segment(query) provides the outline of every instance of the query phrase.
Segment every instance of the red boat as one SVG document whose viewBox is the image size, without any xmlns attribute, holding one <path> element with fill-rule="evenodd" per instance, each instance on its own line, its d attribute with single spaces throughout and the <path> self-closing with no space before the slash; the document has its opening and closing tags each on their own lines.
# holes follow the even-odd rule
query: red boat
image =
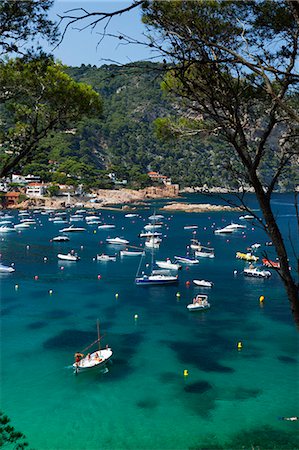
<svg viewBox="0 0 299 450">
<path fill-rule="evenodd" d="M 263 258 L 262 261 L 263 265 L 269 268 L 273 268 L 280 269 L 280 263 L 278 262 L 273 261 L 266 258 Z"/>
</svg>

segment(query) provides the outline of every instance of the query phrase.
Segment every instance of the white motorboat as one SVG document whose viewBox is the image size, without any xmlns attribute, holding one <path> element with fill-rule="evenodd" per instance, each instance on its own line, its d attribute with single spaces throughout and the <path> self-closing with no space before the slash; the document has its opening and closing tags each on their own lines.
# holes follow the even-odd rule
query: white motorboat
<svg viewBox="0 0 299 450">
<path fill-rule="evenodd" d="M 36 221 L 34 219 L 28 218 L 24 218 L 26 219 L 20 219 L 20 222 L 23 223 L 32 224 L 32 225 L 36 224 Z"/>
<path fill-rule="evenodd" d="M 115 255 L 111 256 L 113 255 L 101 254 L 102 255 L 98 254 L 97 253 L 97 258 L 96 256 L 97 261 L 101 261 L 105 262 L 110 261 L 114 261 L 114 262 L 116 261 L 116 257 Z"/>
<path fill-rule="evenodd" d="M 179 262 L 185 264 L 199 264 L 199 262 L 198 260 L 191 257 L 185 256 L 184 257 L 180 256 L 175 256 L 174 259 Z"/>
<path fill-rule="evenodd" d="M 85 218 L 86 222 L 95 221 L 100 220 L 98 216 L 94 215 L 90 215 L 92 216 L 86 216 Z"/>
<path fill-rule="evenodd" d="M 187 305 L 187 309 L 190 311 L 200 311 L 205 310 L 210 308 L 210 302 L 209 304 L 207 295 L 198 294 L 193 300 L 192 304 Z"/>
<path fill-rule="evenodd" d="M 202 247 L 201 246 L 200 242 L 196 239 L 191 239 L 191 241 L 190 248 L 194 250 L 198 250 Z"/>
<path fill-rule="evenodd" d="M 10 273 L 15 272 L 15 269 L 14 268 L 10 266 L 6 266 L 0 263 L 0 273 Z"/>
<path fill-rule="evenodd" d="M 127 256 L 131 257 L 132 255 L 132 257 L 136 256 L 140 256 L 144 255 L 144 251 L 137 251 L 125 250 L 121 250 L 120 252 L 120 256 L 122 257 Z"/>
<path fill-rule="evenodd" d="M 155 220 L 153 221 L 160 220 L 164 219 L 164 216 L 159 214 L 158 215 L 154 214 L 148 217 L 149 220 Z"/>
<path fill-rule="evenodd" d="M 229 234 L 233 233 L 234 229 L 233 228 L 232 229 L 229 225 L 225 227 L 220 229 L 216 229 L 214 232 L 214 234 Z"/>
<path fill-rule="evenodd" d="M 247 228 L 246 225 L 238 224 L 239 223 L 234 223 L 232 222 L 231 224 L 227 225 L 227 227 L 232 228 L 234 230 L 242 229 L 246 229 Z"/>
<path fill-rule="evenodd" d="M 144 229 L 147 230 L 153 230 L 157 229 L 162 228 L 162 226 L 163 224 L 158 223 L 154 223 L 152 224 L 148 224 L 144 226 Z"/>
<path fill-rule="evenodd" d="M 159 249 L 161 241 L 162 240 L 158 237 L 152 237 L 145 241 L 145 247 L 152 249 L 152 248 Z"/>
<path fill-rule="evenodd" d="M 81 215 L 72 215 L 74 216 L 70 216 L 70 222 L 81 221 L 85 220 L 83 219 L 85 218 Z"/>
<path fill-rule="evenodd" d="M 57 254 L 58 259 L 69 261 L 76 261 L 80 260 L 80 257 L 75 253 L 70 252 L 67 254 Z"/>
<path fill-rule="evenodd" d="M 82 227 L 75 227 L 72 225 L 69 227 L 64 228 L 58 231 L 61 232 L 67 232 L 65 233 L 72 232 L 79 232 L 86 231 L 86 229 Z"/>
<path fill-rule="evenodd" d="M 210 281 L 203 280 L 199 280 L 195 279 L 194 281 L 193 279 L 193 283 L 198 286 L 205 287 L 209 287 L 209 288 L 213 286 L 213 283 Z"/>
<path fill-rule="evenodd" d="M 253 220 L 254 218 L 254 216 L 252 215 L 247 214 L 249 215 L 243 215 L 239 217 L 239 220 Z"/>
<path fill-rule="evenodd" d="M 261 269 L 257 267 L 255 267 L 249 266 L 249 268 L 245 268 L 243 272 L 245 276 L 253 277 L 258 278 L 268 278 L 272 275 L 270 271 Z"/>
<path fill-rule="evenodd" d="M 107 229 L 111 229 L 115 228 L 115 225 L 111 224 L 102 224 L 104 225 L 100 225 L 99 224 L 98 229 L 103 229 L 103 230 Z"/>
<path fill-rule="evenodd" d="M 67 236 L 63 236 L 64 235 L 60 236 L 57 236 L 53 238 L 52 239 L 53 242 L 63 242 L 70 241 L 70 238 Z"/>
<path fill-rule="evenodd" d="M 162 233 L 160 232 L 153 231 L 155 232 L 146 231 L 148 232 L 141 232 L 139 235 L 140 238 L 146 238 L 157 237 L 162 236 Z"/>
<path fill-rule="evenodd" d="M 14 232 L 17 230 L 15 229 L 16 228 L 10 227 L 3 225 L 4 226 L 0 226 L 0 233 L 5 233 Z"/>
<path fill-rule="evenodd" d="M 1 226 L 7 225 L 11 225 L 12 223 L 12 221 L 10 220 L 1 220 L 0 225 Z"/>
<path fill-rule="evenodd" d="M 75 360 L 74 364 L 73 362 L 74 372 L 77 374 L 84 371 L 88 371 L 94 368 L 97 368 L 106 364 L 108 360 L 112 357 L 113 353 L 112 349 L 106 345 L 106 348 L 101 349 L 100 344 L 101 338 L 99 330 L 99 323 L 97 320 L 98 339 L 88 346 L 84 351 L 88 350 L 96 344 L 99 343 L 99 349 L 91 353 L 87 353 L 87 355 L 78 352 L 74 354 Z"/>
<path fill-rule="evenodd" d="M 211 248 L 202 246 L 197 250 L 195 251 L 195 255 L 196 257 L 213 258 L 215 257 L 214 248 Z"/>
<path fill-rule="evenodd" d="M 176 271 L 182 268 L 182 267 L 180 264 L 171 262 L 172 261 L 168 258 L 167 257 L 166 261 L 155 261 L 155 264 L 159 267 L 163 269 L 174 270 Z"/>
<path fill-rule="evenodd" d="M 118 237 L 114 237 L 116 238 L 107 238 L 106 241 L 108 244 L 119 245 L 125 245 L 129 244 L 129 241 L 125 239 Z"/>
<path fill-rule="evenodd" d="M 126 218 L 133 218 L 138 216 L 138 214 L 129 213 L 124 216 Z"/>
<path fill-rule="evenodd" d="M 30 228 L 30 225 L 26 223 L 21 223 L 14 225 L 14 228 L 17 229 L 24 229 L 28 228 L 26 229 Z"/>
<path fill-rule="evenodd" d="M 139 277 L 135 277 L 135 283 L 138 285 L 148 286 L 149 285 L 164 285 L 177 284 L 178 282 L 178 275 L 174 276 L 165 274 L 159 274 L 155 273 L 148 275 L 144 274 Z"/>
<path fill-rule="evenodd" d="M 196 225 L 191 225 L 189 226 L 184 226 L 184 229 L 187 230 L 198 229 L 198 226 Z"/>
<path fill-rule="evenodd" d="M 59 219 L 55 219 L 53 222 L 53 224 L 65 225 L 69 223 L 68 222 L 67 220 Z"/>
<path fill-rule="evenodd" d="M 261 247 L 261 244 L 259 243 L 255 243 L 250 246 L 253 250 L 256 250 Z"/>
</svg>

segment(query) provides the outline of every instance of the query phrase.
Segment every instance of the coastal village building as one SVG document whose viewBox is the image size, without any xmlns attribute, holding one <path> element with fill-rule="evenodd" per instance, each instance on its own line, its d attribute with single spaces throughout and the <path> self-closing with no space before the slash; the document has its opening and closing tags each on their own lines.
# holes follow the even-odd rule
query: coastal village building
<svg viewBox="0 0 299 450">
<path fill-rule="evenodd" d="M 128 181 L 124 179 L 125 180 L 118 180 L 116 177 L 115 173 L 109 173 L 108 176 L 111 181 L 116 185 L 125 185 L 129 182 Z"/>
<path fill-rule="evenodd" d="M 33 175 L 21 176 L 23 175 L 13 174 L 11 179 L 12 183 L 27 184 L 33 182 L 39 183 L 41 181 L 40 176 Z"/>
<path fill-rule="evenodd" d="M 148 172 L 147 174 L 151 180 L 155 182 L 162 183 L 165 185 L 171 185 L 171 178 L 168 177 L 157 172 L 151 171 L 152 172 Z"/>
<path fill-rule="evenodd" d="M 41 197 L 45 194 L 46 190 L 46 186 L 42 183 L 29 183 L 28 187 L 26 189 L 26 195 L 29 197 Z"/>
</svg>

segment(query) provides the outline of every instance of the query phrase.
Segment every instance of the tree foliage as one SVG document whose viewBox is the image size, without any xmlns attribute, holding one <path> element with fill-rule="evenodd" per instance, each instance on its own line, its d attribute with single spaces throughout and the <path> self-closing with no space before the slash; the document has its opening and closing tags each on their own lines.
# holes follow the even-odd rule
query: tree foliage
<svg viewBox="0 0 299 450">
<path fill-rule="evenodd" d="M 0 4 L 0 57 L 12 53 L 20 53 L 33 52 L 33 42 L 35 45 L 35 51 L 38 44 L 38 40 L 41 38 L 47 39 L 50 43 L 54 43 L 58 38 L 58 31 L 57 27 L 52 21 L 48 19 L 47 14 L 54 2 L 53 0 L 28 0 L 24 1 L 8 0 L 2 0 Z"/>
<path fill-rule="evenodd" d="M 2 87 L 0 96 L 3 103 L 2 107 L 5 114 L 6 120 L 1 123 L 0 135 L 3 149 L 7 151 L 6 158 L 3 163 L 0 176 L 6 175 L 20 161 L 31 156 L 36 150 L 40 141 L 51 131 L 57 129 L 66 129 L 84 116 L 89 117 L 100 114 L 102 109 L 102 103 L 98 94 L 89 86 L 83 83 L 78 83 L 71 79 L 64 71 L 62 66 L 47 56 L 33 59 L 21 59 L 11 60 L 0 65 L 0 83 Z"/>
<path fill-rule="evenodd" d="M 281 276 L 286 288 L 292 309 L 296 314 L 296 320 L 299 321 L 298 275 L 299 259 L 297 254 L 297 273 L 292 276 L 289 269 L 288 257 L 284 241 L 271 207 L 271 197 L 274 189 L 283 172 L 287 171 L 292 163 L 298 161 L 299 112 L 298 95 L 299 77 L 296 70 L 298 58 L 299 26 L 288 2 L 263 0 L 257 1 L 170 1 L 163 2 L 155 1 L 144 3 L 144 22 L 155 31 L 157 39 L 151 44 L 168 59 L 170 68 L 165 78 L 164 88 L 179 100 L 188 115 L 191 131 L 195 134 L 198 121 L 197 131 L 221 136 L 233 151 L 234 159 L 228 154 L 224 161 L 242 188 L 247 183 L 254 188 L 263 216 L 261 222 L 275 245 L 281 264 Z M 266 178 L 263 169 L 267 161 L 271 161 Z M 173 130 L 179 129 L 174 123 Z"/>
<path fill-rule="evenodd" d="M 28 442 L 27 444 L 25 436 L 23 433 L 16 431 L 14 427 L 10 423 L 10 419 L 0 411 L 0 447 L 10 446 L 10 448 L 14 448 L 16 450 L 20 450 L 28 447 Z"/>
</svg>

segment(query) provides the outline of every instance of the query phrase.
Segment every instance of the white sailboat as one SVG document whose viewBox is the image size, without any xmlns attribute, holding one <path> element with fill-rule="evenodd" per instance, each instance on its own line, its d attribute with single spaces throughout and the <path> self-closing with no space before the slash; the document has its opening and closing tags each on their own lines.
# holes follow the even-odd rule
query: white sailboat
<svg viewBox="0 0 299 450">
<path fill-rule="evenodd" d="M 170 274 L 171 273 L 167 271 L 166 273 L 162 271 L 153 270 L 154 262 L 154 252 L 152 247 L 151 258 L 151 266 L 149 274 L 143 272 L 139 276 L 142 261 L 143 257 L 141 258 L 140 262 L 135 279 L 135 284 L 140 286 L 163 285 L 170 285 L 178 283 L 178 275 L 175 276 Z"/>
<path fill-rule="evenodd" d="M 107 346 L 103 349 L 101 349 L 100 342 L 101 338 L 99 328 L 99 321 L 97 321 L 97 326 L 98 338 L 91 344 L 82 351 L 88 350 L 93 346 L 98 343 L 99 345 L 99 349 L 91 353 L 86 354 L 79 352 L 75 353 L 74 358 L 75 356 L 75 361 L 73 364 L 74 369 L 74 373 L 77 374 L 83 371 L 88 371 L 94 368 L 99 367 L 105 365 L 108 360 L 112 357 L 113 353 L 112 349 Z"/>
</svg>

